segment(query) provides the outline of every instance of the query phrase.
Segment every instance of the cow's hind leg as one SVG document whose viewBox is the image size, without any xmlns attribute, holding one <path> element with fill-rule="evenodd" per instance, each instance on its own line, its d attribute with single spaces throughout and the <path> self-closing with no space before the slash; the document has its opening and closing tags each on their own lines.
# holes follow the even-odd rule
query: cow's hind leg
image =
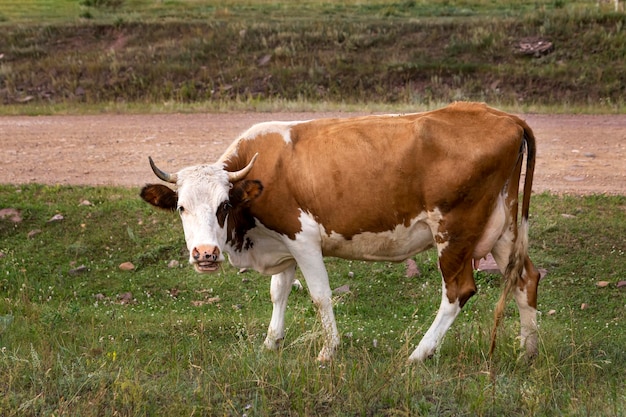
<svg viewBox="0 0 626 417">
<path fill-rule="evenodd" d="M 527 256 L 526 256 L 523 277 L 513 289 L 513 293 L 519 310 L 521 327 L 520 340 L 520 345 L 525 351 L 527 357 L 532 358 L 536 356 L 538 351 L 537 300 L 537 291 L 540 274 Z"/>
<path fill-rule="evenodd" d="M 285 320 L 284 320 L 288 297 L 291 291 L 295 278 L 296 265 L 294 264 L 281 273 L 273 275 L 271 279 L 270 293 L 273 306 L 272 317 L 268 328 L 267 335 L 264 344 L 268 349 L 273 350 L 277 349 L 284 337 Z"/>
<path fill-rule="evenodd" d="M 409 362 L 422 361 L 432 356 L 464 305 L 477 290 L 474 282 L 471 255 L 463 255 L 463 251 L 455 253 L 448 246 L 440 255 L 439 264 L 443 279 L 441 304 L 434 321 L 416 348 L 409 357 Z"/>
<path fill-rule="evenodd" d="M 526 350 L 527 357 L 534 357 L 537 353 L 537 346 L 538 340 L 537 329 L 537 290 L 540 277 L 539 273 L 527 255 L 526 223 L 522 223 L 522 227 L 518 234 L 522 235 L 523 240 L 520 241 L 517 251 L 522 251 L 522 255 L 513 252 L 515 245 L 509 235 L 503 236 L 496 244 L 492 250 L 493 255 L 499 268 L 503 275 L 506 273 L 509 262 L 514 262 L 517 256 L 521 257 L 519 262 L 523 262 L 523 271 L 520 278 L 516 274 L 508 279 L 514 280 L 512 290 L 520 315 L 520 343 L 522 348 Z"/>
</svg>

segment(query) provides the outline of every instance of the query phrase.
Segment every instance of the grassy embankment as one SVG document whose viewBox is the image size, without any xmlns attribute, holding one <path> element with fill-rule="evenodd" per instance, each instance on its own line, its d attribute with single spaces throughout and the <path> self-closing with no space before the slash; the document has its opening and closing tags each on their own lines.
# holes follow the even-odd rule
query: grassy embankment
<svg viewBox="0 0 626 417">
<path fill-rule="evenodd" d="M 554 111 L 623 112 L 626 93 L 626 15 L 598 7 L 596 1 L 572 2 L 551 1 L 517 2 L 380 1 L 375 3 L 306 1 L 264 2 L 229 1 L 155 2 L 140 0 L 95 0 L 50 2 L 31 0 L 10 2 L 0 9 L 0 96 L 3 113 L 118 110 L 159 111 L 233 108 L 280 110 L 284 108 L 366 108 L 391 106 L 403 108 L 430 107 L 454 100 L 478 100 L 505 107 L 523 110 L 549 109 Z M 545 55 L 535 56 L 520 53 L 521 42 L 550 41 L 554 48 Z"/>
</svg>

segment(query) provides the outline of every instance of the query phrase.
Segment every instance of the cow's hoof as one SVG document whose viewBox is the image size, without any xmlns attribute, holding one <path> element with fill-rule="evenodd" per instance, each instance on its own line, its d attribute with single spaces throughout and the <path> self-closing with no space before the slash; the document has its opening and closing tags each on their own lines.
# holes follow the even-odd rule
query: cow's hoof
<svg viewBox="0 0 626 417">
<path fill-rule="evenodd" d="M 412 353 L 408 358 L 408 362 L 411 363 L 423 362 L 433 357 L 435 352 L 435 349 L 422 349 L 418 346 Z"/>
<path fill-rule="evenodd" d="M 269 350 L 274 351 L 278 350 L 282 345 L 283 338 L 279 338 L 275 339 L 267 337 L 264 342 L 264 346 Z"/>
<path fill-rule="evenodd" d="M 334 356 L 334 349 L 330 349 L 326 347 L 323 347 L 319 354 L 318 353 L 317 361 L 321 363 L 326 363 L 332 361 L 332 360 Z"/>
</svg>

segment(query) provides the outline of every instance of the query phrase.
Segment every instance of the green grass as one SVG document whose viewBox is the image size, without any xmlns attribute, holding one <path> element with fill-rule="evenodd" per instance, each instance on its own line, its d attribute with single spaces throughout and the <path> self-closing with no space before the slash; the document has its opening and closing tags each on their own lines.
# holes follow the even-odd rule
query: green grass
<svg viewBox="0 0 626 417">
<path fill-rule="evenodd" d="M 455 100 L 485 101 L 503 108 L 523 106 L 526 110 L 546 106 L 586 112 L 624 112 L 626 91 L 626 15 L 598 5 L 596 1 L 563 2 L 559 1 L 428 1 L 326 2 L 320 0 L 264 2 L 199 0 L 193 1 L 98 0 L 54 2 L 39 0 L 5 2 L 0 10 L 0 86 L 1 114 L 71 111 L 122 105 L 160 111 L 171 107 L 214 108 L 236 105 L 242 108 L 280 107 L 284 103 L 342 103 L 355 106 L 432 106 Z M 540 58 L 516 54 L 516 45 L 524 38 L 541 38 L 554 43 L 554 51 Z"/>
<path fill-rule="evenodd" d="M 0 404 L 0 416 L 181 415 L 580 415 L 617 416 L 626 413 L 622 363 L 626 363 L 623 290 L 615 288 L 626 267 L 626 197 L 563 197 L 536 195 L 532 205 L 531 250 L 535 263 L 549 272 L 540 285 L 540 355 L 532 365 L 524 362 L 517 347 L 518 317 L 513 302 L 508 304 L 494 363 L 487 361 L 492 312 L 500 290 L 499 277 L 477 273 L 478 294 L 466 305 L 434 359 L 422 364 L 407 367 L 406 358 L 430 324 L 440 300 L 440 280 L 432 251 L 416 257 L 422 276 L 407 280 L 403 264 L 352 262 L 328 259 L 332 287 L 349 284 L 352 293 L 335 297 L 335 310 L 343 344 L 334 363 L 321 367 L 315 360 L 320 345 L 320 325 L 306 291 L 292 293 L 287 314 L 287 335 L 281 352 L 266 352 L 261 347 L 271 311 L 268 278 L 252 272 L 243 274 L 228 266 L 214 276 L 198 275 L 189 267 L 181 228 L 177 216 L 155 211 L 137 198 L 138 189 L 1 185 L 1 208 L 11 207 L 21 210 L 22 223 L 0 220 Z M 132 261 L 137 269 L 129 272 L 117 268 L 124 261 Z M 606 288 L 595 287 L 601 279 L 612 283 Z M 59 212 L 65 220 L 47 222 Z M 169 261 L 178 260 L 182 266 L 168 268 Z M 130 304 L 119 297 L 132 292 Z M 85 198 L 93 205 L 79 205 Z M 42 231 L 29 238 L 31 230 Z"/>
</svg>

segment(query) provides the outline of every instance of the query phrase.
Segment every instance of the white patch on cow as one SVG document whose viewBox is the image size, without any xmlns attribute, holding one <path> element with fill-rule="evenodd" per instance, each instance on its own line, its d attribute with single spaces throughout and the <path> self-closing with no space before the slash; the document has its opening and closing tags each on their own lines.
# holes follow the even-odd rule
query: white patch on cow
<svg viewBox="0 0 626 417">
<path fill-rule="evenodd" d="M 515 232 L 517 225 L 513 223 L 509 213 L 511 209 L 510 207 L 505 209 L 505 223 L 503 226 L 503 230 L 501 234 L 493 244 L 491 252 L 502 274 L 504 274 L 515 246 Z M 522 220 L 521 226 L 517 233 L 527 233 L 525 231 L 527 227 L 526 221 Z M 474 255 L 474 259 L 481 259 L 478 255 L 475 250 Z M 485 247 L 490 246 L 483 243 Z"/>
<path fill-rule="evenodd" d="M 290 239 L 288 237 L 275 232 L 267 228 L 263 225 L 257 222 L 255 227 L 247 232 L 246 237 L 250 238 L 253 243 L 251 248 L 239 251 L 227 245 L 226 250 L 229 254 L 228 259 L 231 264 L 239 268 L 252 268 L 263 274 L 270 275 L 278 274 L 284 271 L 295 263 L 295 261 L 290 249 L 286 244 Z"/>
<path fill-rule="evenodd" d="M 279 122 L 273 121 L 275 122 L 265 122 L 256 124 L 250 128 L 240 136 L 240 140 L 249 140 L 269 134 L 278 134 L 282 136 L 283 140 L 287 143 L 291 143 L 291 127 L 298 124 L 303 123 L 303 121 L 297 121 Z"/>
<path fill-rule="evenodd" d="M 500 194 L 494 208 L 489 217 L 482 235 L 474 249 L 473 255 L 474 259 L 479 259 L 484 257 L 488 254 L 505 231 L 508 221 L 508 213 L 506 207 L 504 194 Z"/>
<path fill-rule="evenodd" d="M 195 263 L 192 254 L 193 248 L 202 245 L 210 245 L 220 248 L 219 262 L 224 261 L 221 245 L 226 239 L 226 228 L 220 228 L 215 214 L 218 206 L 227 199 L 230 186 L 227 173 L 221 167 L 214 165 L 198 165 L 181 170 L 178 174 L 178 207 L 185 209 L 180 213 L 184 231 L 187 247 L 190 253 L 190 262 Z"/>
<path fill-rule="evenodd" d="M 537 310 L 528 304 L 527 289 L 521 290 L 516 285 L 513 292 L 519 311 L 520 315 L 521 332 L 520 330 L 520 344 L 522 348 L 525 348 L 527 355 L 534 356 L 537 352 L 537 332 L 538 328 L 537 321 Z"/>
<path fill-rule="evenodd" d="M 448 299 L 445 283 L 442 283 L 442 298 L 440 306 L 434 321 L 422 339 L 417 347 L 412 353 L 409 358 L 409 362 L 423 361 L 431 357 L 443 339 L 446 333 L 459 313 L 461 308 L 458 300 L 451 304 Z"/>
<path fill-rule="evenodd" d="M 500 237 L 496 242 L 491 251 L 493 257 L 496 262 L 501 273 L 505 274 L 504 273 L 507 267 L 513 247 L 514 234 L 510 224 L 509 226 Z"/>
<path fill-rule="evenodd" d="M 228 147 L 219 159 L 217 163 L 224 167 L 226 162 L 231 158 L 237 155 L 240 142 L 244 140 L 253 140 L 261 136 L 269 134 L 278 134 L 282 136 L 283 140 L 287 143 L 291 143 L 291 129 L 292 127 L 301 123 L 305 123 L 308 121 L 273 121 L 269 122 L 263 122 L 254 125 L 240 135 L 237 140 L 233 141 Z"/>
<path fill-rule="evenodd" d="M 438 256 L 441 257 L 444 250 L 448 247 L 449 243 L 449 236 L 446 230 L 441 228 L 443 217 L 441 211 L 437 208 L 429 213 L 433 213 L 429 216 L 429 225 L 433 231 L 435 238 L 436 245 Z"/>
<path fill-rule="evenodd" d="M 442 216 L 440 210 L 436 209 L 430 212 L 423 212 L 412 219 L 408 226 L 399 223 L 393 230 L 381 232 L 365 232 L 354 235 L 351 240 L 335 232 L 328 233 L 323 226 L 319 225 L 322 249 L 325 256 L 331 256 L 349 259 L 355 259 L 373 261 L 402 261 L 417 253 L 421 252 L 431 247 L 435 244 L 432 234 L 437 233 Z"/>
</svg>

